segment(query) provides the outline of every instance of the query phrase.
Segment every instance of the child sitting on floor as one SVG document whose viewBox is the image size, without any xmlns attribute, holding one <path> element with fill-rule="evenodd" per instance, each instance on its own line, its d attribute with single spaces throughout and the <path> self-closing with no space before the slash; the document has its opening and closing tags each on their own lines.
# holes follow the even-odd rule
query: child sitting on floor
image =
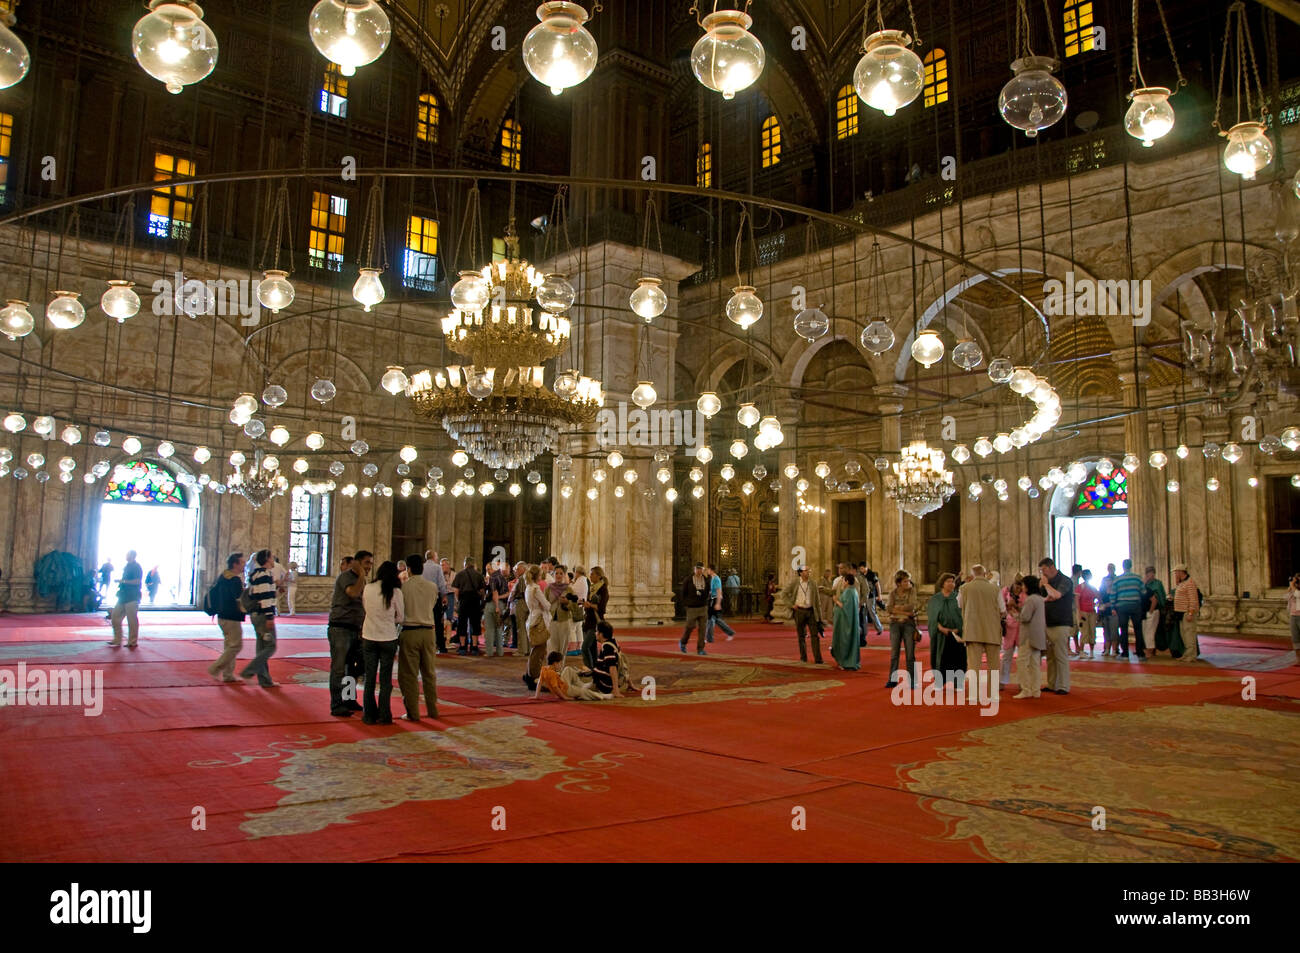
<svg viewBox="0 0 1300 953">
<path fill-rule="evenodd" d="M 534 698 L 538 699 L 543 687 L 559 700 L 602 700 L 611 698 L 611 694 L 602 694 L 581 681 L 579 671 L 570 666 L 563 666 L 564 656 L 560 651 L 551 651 L 547 658 L 547 664 L 541 671 Z"/>
</svg>

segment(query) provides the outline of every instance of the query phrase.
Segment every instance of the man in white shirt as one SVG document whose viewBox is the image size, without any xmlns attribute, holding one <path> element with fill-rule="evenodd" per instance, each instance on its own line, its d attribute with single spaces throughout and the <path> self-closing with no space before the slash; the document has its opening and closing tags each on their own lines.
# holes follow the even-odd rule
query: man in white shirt
<svg viewBox="0 0 1300 953">
<path fill-rule="evenodd" d="M 276 597 L 276 612 L 279 613 L 279 599 L 282 594 L 287 594 L 288 578 L 288 572 L 276 554 L 273 558 L 274 562 L 270 570 L 271 579 L 275 589 Z"/>
<path fill-rule="evenodd" d="M 821 615 L 818 603 L 818 594 L 817 587 L 811 578 L 811 570 L 806 566 L 798 569 L 798 577 L 788 585 L 782 593 L 782 600 L 791 606 L 798 636 L 800 661 L 808 662 L 807 654 L 806 639 L 811 639 L 814 664 L 823 664 L 820 645 L 820 631 Z"/>
<path fill-rule="evenodd" d="M 434 636 L 435 608 L 441 598 L 438 586 L 423 575 L 428 566 L 420 555 L 410 555 L 405 560 L 411 577 L 402 585 L 405 620 L 400 631 L 398 661 L 398 685 L 407 713 L 405 717 L 411 721 L 420 721 L 419 706 L 419 689 L 422 682 L 429 717 L 436 720 L 438 716 L 435 665 L 437 646 Z"/>
</svg>

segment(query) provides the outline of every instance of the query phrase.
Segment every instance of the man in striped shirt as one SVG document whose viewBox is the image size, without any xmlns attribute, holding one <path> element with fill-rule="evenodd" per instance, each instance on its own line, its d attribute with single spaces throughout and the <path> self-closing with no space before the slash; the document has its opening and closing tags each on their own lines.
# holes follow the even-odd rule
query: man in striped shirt
<svg viewBox="0 0 1300 953">
<path fill-rule="evenodd" d="M 1179 621 L 1180 633 L 1184 647 L 1182 659 L 1188 661 L 1200 660 L 1195 617 L 1199 611 L 1200 601 L 1199 589 L 1191 577 L 1186 564 L 1178 564 L 1173 569 L 1175 587 L 1173 599 L 1173 610 Z"/>
<path fill-rule="evenodd" d="M 240 674 L 245 679 L 256 677 L 263 688 L 275 687 L 269 672 L 269 658 L 274 655 L 276 648 L 275 616 L 276 612 L 277 588 L 272 575 L 273 558 L 270 550 L 264 549 L 254 554 L 252 571 L 249 579 L 248 592 L 255 609 L 250 615 L 256 638 L 256 654 Z"/>
<path fill-rule="evenodd" d="M 1135 654 L 1140 658 L 1146 657 L 1141 631 L 1141 623 L 1143 604 L 1145 597 L 1145 586 L 1142 579 L 1132 571 L 1132 559 L 1125 559 L 1122 564 L 1124 572 L 1115 579 L 1110 587 L 1109 597 L 1116 610 L 1117 618 L 1117 634 L 1120 657 L 1129 658 L 1128 637 L 1128 628 L 1130 621 L 1133 627 L 1135 647 Z"/>
</svg>

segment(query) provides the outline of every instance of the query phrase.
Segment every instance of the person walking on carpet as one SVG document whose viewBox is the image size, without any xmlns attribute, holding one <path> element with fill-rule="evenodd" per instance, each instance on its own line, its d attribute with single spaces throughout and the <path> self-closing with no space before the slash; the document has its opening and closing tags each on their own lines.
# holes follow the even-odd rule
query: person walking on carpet
<svg viewBox="0 0 1300 953">
<path fill-rule="evenodd" d="M 797 577 L 782 592 L 782 599 L 792 607 L 792 613 L 797 633 L 800 658 L 801 662 L 808 662 L 806 639 L 811 641 L 814 664 L 823 664 L 820 642 L 822 620 L 817 589 L 811 577 L 811 570 L 805 565 L 799 569 Z"/>
<path fill-rule="evenodd" d="M 126 560 L 119 583 L 117 602 L 110 614 L 113 631 L 113 638 L 108 644 L 114 648 L 120 648 L 122 640 L 122 622 L 124 617 L 128 624 L 128 635 L 127 648 L 133 649 L 137 648 L 139 629 L 138 612 L 143 580 L 143 569 L 136 560 L 136 551 L 127 551 Z"/>
<path fill-rule="evenodd" d="M 234 672 L 236 660 L 242 646 L 242 625 L 245 615 L 240 606 L 240 595 L 243 590 L 244 554 L 236 552 L 227 557 L 227 568 L 218 578 L 209 592 L 207 607 L 215 612 L 218 625 L 223 637 L 223 651 L 207 670 L 209 674 L 227 683 L 240 683 Z"/>
<path fill-rule="evenodd" d="M 886 608 L 890 630 L 890 658 L 887 688 L 893 688 L 899 683 L 899 666 L 900 648 L 904 653 L 907 674 L 913 685 L 919 676 L 915 657 L 917 638 L 916 620 L 919 604 L 915 586 L 907 570 L 901 569 L 896 572 L 894 589 L 890 593 Z M 935 628 L 930 629 L 933 650 Z"/>
<path fill-rule="evenodd" d="M 709 564 L 704 569 L 709 582 L 709 599 L 706 626 L 706 643 L 713 643 L 713 632 L 715 627 L 720 628 L 727 636 L 728 641 L 733 640 L 736 633 L 722 616 L 723 587 L 721 578 L 713 564 Z"/>
<path fill-rule="evenodd" d="M 256 654 L 240 674 L 245 679 L 256 677 L 263 688 L 276 687 L 269 673 L 269 658 L 274 655 L 276 648 L 276 636 L 275 621 L 277 597 L 277 589 L 271 572 L 273 564 L 271 552 L 265 549 L 254 554 L 253 560 L 254 566 L 249 578 L 248 593 L 255 609 L 249 614 L 255 631 Z"/>
<path fill-rule="evenodd" d="M 679 641 L 680 652 L 685 653 L 692 630 L 698 628 L 697 645 L 697 655 L 706 655 L 705 646 L 709 598 L 709 582 L 704 572 L 704 563 L 695 563 L 693 574 L 684 580 L 680 589 L 680 601 L 685 610 L 686 615 L 684 629 Z"/>
</svg>

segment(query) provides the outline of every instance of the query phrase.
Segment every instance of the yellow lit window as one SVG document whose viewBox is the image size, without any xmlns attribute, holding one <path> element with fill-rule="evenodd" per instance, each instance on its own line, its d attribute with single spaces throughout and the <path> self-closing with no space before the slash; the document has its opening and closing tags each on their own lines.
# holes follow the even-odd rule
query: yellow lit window
<svg viewBox="0 0 1300 953">
<path fill-rule="evenodd" d="M 1064 10 L 1064 33 L 1065 53 L 1067 57 L 1092 50 L 1094 46 L 1093 33 L 1093 5 L 1091 0 L 1066 0 Z"/>
<path fill-rule="evenodd" d="M 501 164 L 505 167 L 517 172 L 521 166 L 522 132 L 520 125 L 513 119 L 507 118 L 503 124 L 501 134 Z"/>
<path fill-rule="evenodd" d="M 767 168 L 775 165 L 780 162 L 782 143 L 781 125 L 775 116 L 769 116 L 763 122 L 761 128 L 761 149 L 762 167 Z"/>
<path fill-rule="evenodd" d="M 438 277 L 437 270 L 438 234 L 439 225 L 436 220 L 416 215 L 410 215 L 408 224 L 404 254 L 403 282 L 405 286 L 431 290 Z"/>
<path fill-rule="evenodd" d="M 437 143 L 439 112 L 436 99 L 432 93 L 422 93 L 419 98 L 418 104 L 416 133 L 419 140 L 433 143 Z"/>
<path fill-rule="evenodd" d="M 926 55 L 924 62 L 925 73 L 923 99 L 924 107 L 931 107 L 946 102 L 948 98 L 948 67 L 946 55 L 942 49 L 936 48 Z"/>
<path fill-rule="evenodd" d="M 343 261 L 348 199 L 342 197 L 320 192 L 313 192 L 313 199 L 309 240 L 309 264 L 313 267 L 336 271 L 341 271 Z"/>
<path fill-rule="evenodd" d="M 348 79 L 341 74 L 338 65 L 330 62 L 325 70 L 319 105 L 320 111 L 339 117 L 347 117 Z"/>
<path fill-rule="evenodd" d="M 149 234 L 166 238 L 182 238 L 186 236 L 193 221 L 194 199 L 194 187 L 189 184 L 170 188 L 155 189 L 151 194 L 149 219 L 147 229 Z M 154 181 L 159 182 L 179 178 L 192 178 L 195 174 L 194 161 L 156 152 L 154 166 Z"/>
<path fill-rule="evenodd" d="M 858 132 L 858 97 L 853 86 L 849 84 L 842 87 L 837 94 L 836 101 L 836 137 L 841 140 L 854 135 Z"/>
<path fill-rule="evenodd" d="M 710 188 L 713 183 L 713 167 L 711 143 L 705 142 L 700 147 L 697 153 L 696 168 L 696 186 L 702 188 Z"/>
<path fill-rule="evenodd" d="M 7 190 L 10 158 L 12 153 L 12 139 L 14 124 L 14 116 L 6 113 L 0 113 L 0 196 L 4 195 Z"/>
</svg>

